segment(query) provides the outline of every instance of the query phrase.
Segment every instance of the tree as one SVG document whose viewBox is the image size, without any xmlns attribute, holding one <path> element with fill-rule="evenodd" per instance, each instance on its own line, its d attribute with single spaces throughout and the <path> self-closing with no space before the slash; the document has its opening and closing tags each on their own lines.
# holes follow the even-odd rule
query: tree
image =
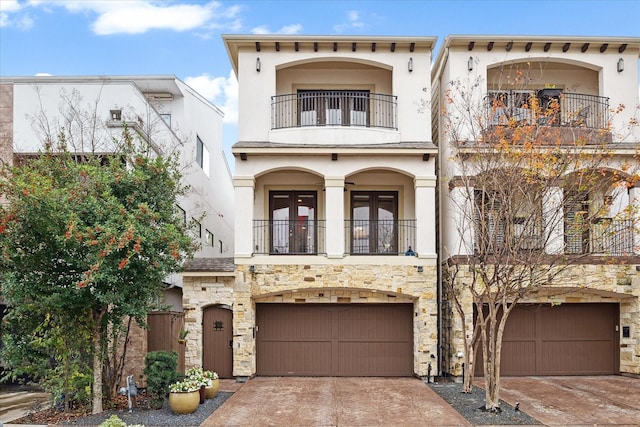
<svg viewBox="0 0 640 427">
<path fill-rule="evenodd" d="M 184 220 L 175 211 L 175 199 L 187 190 L 181 185 L 177 157 L 158 155 L 143 142 L 135 142 L 125 126 L 122 141 L 114 141 L 116 149 L 109 155 L 78 154 L 68 151 L 65 131 L 59 133 L 57 144 L 47 144 L 40 156 L 14 167 L 4 166 L 0 179 L 0 195 L 6 202 L 0 211 L 0 237 L 2 293 L 10 309 L 6 319 L 9 331 L 29 326 L 20 322 L 32 309 L 38 319 L 19 337 L 7 333 L 14 342 L 6 348 L 4 357 L 13 369 L 20 371 L 25 351 L 49 333 L 42 327 L 45 318 L 60 330 L 54 337 L 61 338 L 71 334 L 90 338 L 93 376 L 93 413 L 102 412 L 102 366 L 108 344 L 109 332 L 118 329 L 130 315 L 142 325 L 161 293 L 164 278 L 170 273 L 178 270 L 183 262 L 196 249 Z M 62 357 L 53 356 L 52 367 L 63 363 Z M 65 348 L 68 342 L 55 347 Z"/>
<path fill-rule="evenodd" d="M 508 317 L 519 301 L 544 287 L 552 292 L 560 276 L 583 258 L 593 253 L 619 256 L 633 254 L 633 235 L 638 219 L 638 204 L 626 199 L 627 189 L 633 187 L 638 179 L 638 148 L 634 144 L 613 147 L 611 119 L 625 107 L 621 106 L 611 113 L 594 96 L 588 108 L 599 108 L 598 113 L 585 115 L 588 107 L 576 108 L 557 90 L 531 91 L 526 85 L 532 81 L 526 67 L 513 71 L 515 76 L 508 89 L 497 90 L 481 100 L 479 96 L 480 82 L 452 82 L 444 97 L 443 120 L 444 132 L 449 142 L 445 156 L 449 166 L 447 172 L 450 212 L 456 212 L 455 233 L 458 247 L 444 247 L 447 263 L 444 270 L 446 292 L 462 323 L 465 371 L 462 391 L 470 393 L 477 347 L 481 349 L 486 388 L 485 410 L 499 411 L 500 367 L 503 334 Z"/>
</svg>

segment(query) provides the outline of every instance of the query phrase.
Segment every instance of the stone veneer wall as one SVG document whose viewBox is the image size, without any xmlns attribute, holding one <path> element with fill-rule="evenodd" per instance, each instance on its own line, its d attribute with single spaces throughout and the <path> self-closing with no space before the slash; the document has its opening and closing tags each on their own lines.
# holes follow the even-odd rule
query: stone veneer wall
<svg viewBox="0 0 640 427">
<path fill-rule="evenodd" d="M 434 362 L 437 354 L 437 309 L 436 288 L 437 278 L 435 265 L 423 267 L 423 272 L 418 272 L 416 267 L 403 265 L 256 265 L 254 273 L 249 272 L 248 266 L 238 266 L 236 289 L 241 291 L 236 296 L 234 315 L 242 318 L 243 322 L 237 324 L 242 341 L 234 354 L 234 374 L 241 376 L 250 376 L 255 374 L 255 341 L 252 336 L 252 329 L 255 323 L 255 302 L 314 303 L 393 303 L 414 302 L 414 374 L 426 377 L 429 363 Z"/>
<path fill-rule="evenodd" d="M 434 364 L 437 350 L 437 333 L 436 266 L 423 266 L 423 272 L 418 272 L 415 266 L 379 265 L 256 265 L 254 273 L 249 272 L 249 265 L 238 265 L 235 277 L 195 276 L 185 276 L 183 283 L 183 298 L 186 327 L 189 331 L 189 346 L 186 353 L 186 368 L 202 365 L 202 310 L 205 306 L 220 304 L 233 307 L 234 345 L 234 377 L 250 377 L 256 374 L 255 342 L 253 331 L 255 324 L 255 304 L 272 302 L 309 303 L 414 303 L 414 371 L 416 375 L 427 376 L 429 363 Z"/>
<path fill-rule="evenodd" d="M 185 370 L 195 367 L 202 367 L 203 333 L 202 329 L 203 315 L 203 308 L 212 305 L 224 305 L 234 307 L 234 284 L 235 278 L 230 276 L 215 276 L 215 272 L 210 275 L 183 276 L 182 300 L 185 317 L 185 330 L 189 331 L 188 338 L 188 343 L 185 350 Z M 239 320 L 234 309 L 234 335 L 237 334 Z M 237 346 L 234 341 L 234 352 Z"/>
<path fill-rule="evenodd" d="M 1 84 L 0 87 L 0 161 L 7 163 L 12 164 L 13 160 L 13 84 Z"/>
<path fill-rule="evenodd" d="M 611 292 L 632 296 L 632 298 L 603 297 L 596 294 L 577 290 L 572 292 L 555 296 L 540 296 L 524 298 L 521 303 L 592 303 L 596 302 L 611 303 L 620 302 L 620 326 L 631 326 L 631 338 L 623 338 L 620 331 L 620 371 L 624 373 L 640 374 L 640 272 L 636 271 L 635 266 L 603 264 L 599 265 L 586 264 L 573 266 L 562 274 L 556 281 L 562 287 L 574 287 Z M 446 329 L 450 328 L 447 341 L 443 342 L 445 365 L 448 363 L 448 373 L 457 376 L 462 375 L 461 364 L 463 360 L 455 356 L 457 352 L 464 351 L 460 319 L 455 309 L 451 303 L 449 309 L 443 311 L 446 316 L 443 320 Z M 461 295 L 461 302 L 465 311 L 468 338 L 472 335 L 473 315 L 473 305 L 471 296 L 468 291 Z M 458 283 L 469 280 L 469 270 L 461 266 L 458 275 Z"/>
</svg>

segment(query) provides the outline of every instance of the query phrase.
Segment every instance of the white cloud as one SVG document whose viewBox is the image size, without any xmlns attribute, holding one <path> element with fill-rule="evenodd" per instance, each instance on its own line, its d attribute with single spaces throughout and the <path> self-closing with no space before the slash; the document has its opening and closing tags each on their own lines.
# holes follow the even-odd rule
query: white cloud
<svg viewBox="0 0 640 427">
<path fill-rule="evenodd" d="M 7 12 L 14 12 L 20 10 L 23 6 L 16 0 L 2 0 L 0 3 L 0 12 L 6 13 Z"/>
<path fill-rule="evenodd" d="M 2 0 L 0 3 L 0 27 L 6 27 L 14 25 L 18 26 L 18 22 L 10 18 L 10 14 L 20 11 L 24 6 L 16 0 Z"/>
<path fill-rule="evenodd" d="M 20 3 L 16 0 L 0 0 L 0 26 L 14 25 L 24 30 L 33 26 L 33 20 L 27 16 L 17 17 L 18 13 L 27 7 L 38 8 L 49 11 L 56 7 L 62 7 L 72 13 L 82 13 L 88 16 L 93 20 L 90 26 L 93 32 L 98 35 L 125 34 L 140 34 L 152 30 L 161 30 L 184 31 L 201 29 L 209 31 L 215 29 L 239 29 L 241 22 L 237 16 L 242 10 L 241 6 L 226 6 L 215 0 L 204 2 L 181 4 L 165 1 L 143 0 L 123 0 L 117 1 L 95 0 L 30 0 L 26 3 Z M 206 38 L 208 34 L 199 34 Z"/>
<path fill-rule="evenodd" d="M 257 35 L 266 34 L 284 34 L 289 35 L 298 34 L 302 31 L 303 27 L 301 24 L 291 24 L 282 27 L 274 32 L 270 31 L 266 25 L 262 25 L 257 27 L 254 27 L 251 31 L 252 34 L 259 34 Z"/>
<path fill-rule="evenodd" d="M 334 30 L 338 33 L 341 33 L 349 30 L 350 29 L 361 29 L 365 27 L 365 23 L 362 20 L 359 12 L 355 10 L 347 11 L 347 22 L 341 23 L 333 26 Z"/>
<path fill-rule="evenodd" d="M 225 115 L 223 122 L 226 124 L 237 124 L 238 118 L 238 83 L 234 73 L 231 70 L 228 77 L 214 77 L 208 74 L 204 74 L 194 77 L 185 77 L 184 82 L 223 111 Z"/>
<path fill-rule="evenodd" d="M 161 7 L 147 2 L 139 2 L 131 3 L 127 2 L 120 7 L 101 13 L 91 27 L 95 34 L 106 35 L 122 33 L 135 34 L 143 33 L 153 29 L 167 29 L 175 31 L 184 31 L 194 29 L 203 25 L 212 17 L 215 3 L 210 3 L 202 5 L 173 5 Z"/>
</svg>

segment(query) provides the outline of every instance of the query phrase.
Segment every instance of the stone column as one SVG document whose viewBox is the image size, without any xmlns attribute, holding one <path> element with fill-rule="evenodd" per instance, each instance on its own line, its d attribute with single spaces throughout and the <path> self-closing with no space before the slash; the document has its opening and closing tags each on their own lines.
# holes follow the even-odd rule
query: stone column
<svg viewBox="0 0 640 427">
<path fill-rule="evenodd" d="M 254 191 L 255 181 L 253 177 L 234 177 L 235 199 L 235 258 L 250 258 L 254 251 L 253 225 L 254 213 Z"/>
<path fill-rule="evenodd" d="M 325 247 L 328 258 L 343 258 L 345 250 L 344 205 L 344 177 L 325 177 L 325 214 L 326 222 Z"/>
</svg>

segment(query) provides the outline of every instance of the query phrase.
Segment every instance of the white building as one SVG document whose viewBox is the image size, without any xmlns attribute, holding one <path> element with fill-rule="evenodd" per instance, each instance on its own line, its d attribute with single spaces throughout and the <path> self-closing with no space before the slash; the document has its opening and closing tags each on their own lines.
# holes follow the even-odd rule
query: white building
<svg viewBox="0 0 640 427">
<path fill-rule="evenodd" d="M 38 76 L 34 77 L 4 77 L 0 79 L 0 119 L 2 127 L 0 138 L 4 159 L 8 161 L 38 154 L 47 138 L 55 142 L 60 130 L 64 128 L 70 150 L 79 153 L 105 153 L 112 150 L 112 137 L 121 138 L 125 122 L 136 138 L 140 137 L 158 153 L 167 154 L 179 152 L 184 182 L 190 189 L 187 195 L 176 201 L 177 208 L 183 212 L 186 221 L 196 220 L 194 227 L 195 237 L 201 245 L 196 258 L 230 258 L 233 253 L 234 196 L 230 171 L 222 150 L 222 112 L 192 89 L 174 76 L 86 76 L 70 77 Z M 176 311 L 182 311 L 181 276 L 175 275 L 167 279 L 167 303 Z"/>
<path fill-rule="evenodd" d="M 202 271 L 199 276 L 185 277 L 185 296 L 196 303 L 186 306 L 205 341 L 220 336 L 220 348 L 231 339 L 233 349 L 221 355 L 233 376 L 276 375 L 364 376 L 427 375 L 437 356 L 435 147 L 430 141 L 430 113 L 429 108 L 431 50 L 436 39 L 428 37 L 260 36 L 250 35 L 222 36 L 239 83 L 239 140 L 232 148 L 236 161 L 234 181 L 236 195 L 235 280 L 212 284 Z M 227 338 L 216 332 L 215 319 L 207 316 L 213 311 L 234 324 Z M 187 356 L 187 364 L 199 364 L 198 355 Z M 218 304 L 203 309 L 202 302 Z"/>
<path fill-rule="evenodd" d="M 455 264 L 475 255 L 482 238 L 479 226 L 460 227 L 463 218 L 479 201 L 461 185 L 463 171 L 454 157 L 454 144 L 470 141 L 466 146 L 472 147 L 475 142 L 471 128 L 459 127 L 454 142 L 444 117 L 455 118 L 463 113 L 458 109 L 463 102 L 460 88 L 467 88 L 465 99 L 490 106 L 489 126 L 511 128 L 534 125 L 541 131 L 556 132 L 559 141 L 586 138 L 585 153 L 591 144 L 603 143 L 610 149 L 601 181 L 628 177 L 629 188 L 617 189 L 605 186 L 578 190 L 585 194 L 580 209 L 601 206 L 603 212 L 578 236 L 571 226 L 576 216 L 573 205 L 559 205 L 562 212 L 543 250 L 547 254 L 564 254 L 569 261 L 579 258 L 573 267 L 539 293 L 527 296 L 513 312 L 507 323 L 502 360 L 502 374 L 507 375 L 527 375 L 640 373 L 640 235 L 632 229 L 606 230 L 602 227 L 616 227 L 616 215 L 631 207 L 637 209 L 640 203 L 640 189 L 632 174 L 637 173 L 640 132 L 638 127 L 629 127 L 628 122 L 638 114 L 638 76 L 639 38 L 496 36 L 447 36 L 433 68 L 433 95 L 432 110 L 445 112 L 434 116 L 434 142 L 438 145 L 440 162 L 440 254 L 443 263 Z M 461 370 L 462 332 L 471 337 L 472 330 L 457 332 L 459 320 L 455 310 L 443 311 L 443 372 L 459 376 Z M 549 188 L 547 203 L 562 203 L 575 188 L 560 185 Z M 515 217 L 511 219 L 497 219 L 492 227 L 510 227 L 521 237 Z M 470 329 L 473 322 L 473 305 L 470 295 L 462 295 Z M 551 112 L 532 123 L 535 105 Z M 459 281 L 469 281 L 469 270 L 461 267 Z M 566 182 L 579 175 L 579 170 L 567 172 Z M 620 112 L 614 112 L 620 104 L 627 107 Z M 547 217 L 542 219 L 547 224 L 553 221 Z M 612 237 L 603 241 L 603 234 Z"/>
</svg>

